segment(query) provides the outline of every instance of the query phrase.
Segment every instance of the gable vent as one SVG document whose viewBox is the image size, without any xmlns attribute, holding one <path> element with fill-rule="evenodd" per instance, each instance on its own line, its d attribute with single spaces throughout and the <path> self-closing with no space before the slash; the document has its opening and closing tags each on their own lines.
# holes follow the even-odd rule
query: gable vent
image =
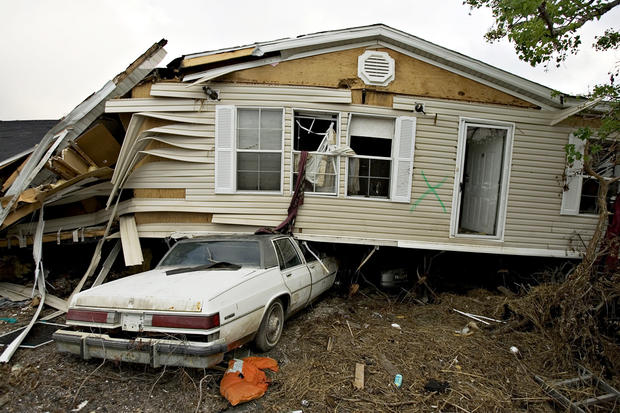
<svg viewBox="0 0 620 413">
<path fill-rule="evenodd" d="M 363 80 L 365 84 L 370 85 L 387 86 L 390 82 L 394 80 L 395 75 L 394 71 L 395 67 L 394 59 L 389 56 L 387 52 L 371 51 L 365 51 L 358 59 L 358 77 Z"/>
</svg>

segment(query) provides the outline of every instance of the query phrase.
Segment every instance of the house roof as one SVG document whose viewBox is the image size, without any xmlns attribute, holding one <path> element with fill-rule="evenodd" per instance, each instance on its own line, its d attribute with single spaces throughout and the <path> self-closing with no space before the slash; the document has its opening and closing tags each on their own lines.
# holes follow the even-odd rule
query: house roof
<svg viewBox="0 0 620 413">
<path fill-rule="evenodd" d="M 15 121 L 0 121 L 0 166 L 6 163 L 10 163 L 14 160 L 31 152 L 35 145 L 39 143 L 48 130 L 52 128 L 58 121 L 56 120 L 17 120 Z"/>
<path fill-rule="evenodd" d="M 382 24 L 371 25 L 303 35 L 293 38 L 289 38 L 229 48 L 186 55 L 180 59 L 180 68 L 192 66 L 191 61 L 197 65 L 217 63 L 214 67 L 184 76 L 183 80 L 198 83 L 204 82 L 234 71 L 340 50 L 357 47 L 376 45 L 389 48 L 513 95 L 547 109 L 557 109 L 572 106 L 579 103 L 555 93 L 552 89 L 459 53 Z"/>
</svg>

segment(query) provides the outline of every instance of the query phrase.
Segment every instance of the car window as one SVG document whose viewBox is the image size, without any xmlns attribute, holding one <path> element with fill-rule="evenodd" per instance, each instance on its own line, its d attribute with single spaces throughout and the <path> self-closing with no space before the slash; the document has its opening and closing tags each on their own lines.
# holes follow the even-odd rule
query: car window
<svg viewBox="0 0 620 413">
<path fill-rule="evenodd" d="M 303 264 L 297 252 L 292 243 L 289 239 L 284 238 L 282 239 L 278 239 L 274 241 L 278 258 L 280 269 L 284 269 L 294 267 L 298 265 Z"/>
<path fill-rule="evenodd" d="M 195 266 L 207 264 L 211 262 L 226 262 L 243 266 L 260 266 L 260 250 L 259 243 L 255 241 L 193 241 L 191 242 L 181 242 L 174 245 L 170 251 L 159 264 L 159 266 Z"/>
<path fill-rule="evenodd" d="M 309 262 L 316 261 L 317 258 L 310 252 L 308 248 L 304 242 L 301 242 L 299 245 L 306 260 L 306 262 L 311 263 Z"/>
</svg>

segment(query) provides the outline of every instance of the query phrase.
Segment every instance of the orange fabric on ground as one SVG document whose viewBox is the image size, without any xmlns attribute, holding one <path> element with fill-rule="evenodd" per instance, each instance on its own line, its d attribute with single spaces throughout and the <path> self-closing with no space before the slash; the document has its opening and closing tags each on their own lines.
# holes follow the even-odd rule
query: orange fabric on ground
<svg viewBox="0 0 620 413">
<path fill-rule="evenodd" d="M 232 406 L 245 402 L 259 398 L 265 393 L 268 387 L 269 381 L 262 370 L 267 368 L 277 373 L 278 369 L 277 361 L 271 358 L 263 357 L 247 357 L 242 360 L 236 359 L 230 360 L 228 368 L 223 377 L 220 383 L 220 391 L 221 395 L 228 399 Z"/>
</svg>

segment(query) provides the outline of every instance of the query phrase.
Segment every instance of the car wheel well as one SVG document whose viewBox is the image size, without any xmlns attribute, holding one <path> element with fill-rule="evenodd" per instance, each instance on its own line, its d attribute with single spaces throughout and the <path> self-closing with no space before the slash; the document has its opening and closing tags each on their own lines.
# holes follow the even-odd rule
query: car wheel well
<svg viewBox="0 0 620 413">
<path fill-rule="evenodd" d="M 285 314 L 287 313 L 290 303 L 290 296 L 287 294 L 283 294 L 273 299 L 280 299 L 283 305 Z"/>
</svg>

